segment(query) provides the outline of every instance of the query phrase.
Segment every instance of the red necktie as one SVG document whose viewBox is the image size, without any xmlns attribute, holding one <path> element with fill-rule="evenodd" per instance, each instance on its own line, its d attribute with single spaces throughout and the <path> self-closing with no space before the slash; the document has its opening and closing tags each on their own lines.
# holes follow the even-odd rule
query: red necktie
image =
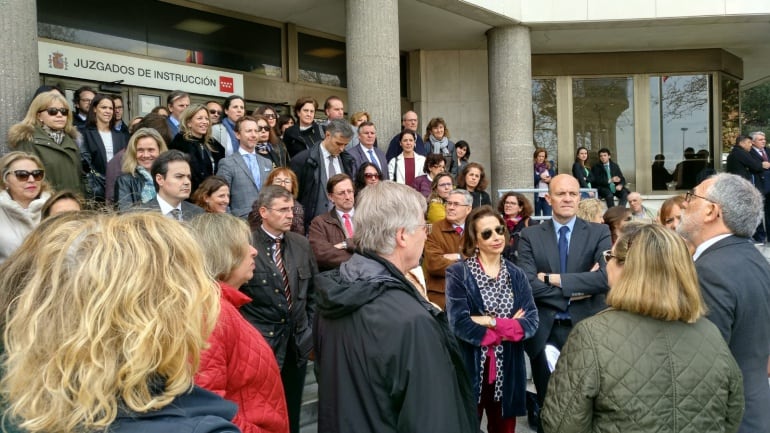
<svg viewBox="0 0 770 433">
<path fill-rule="evenodd" d="M 763 161 L 768 161 L 767 155 L 766 154 L 764 150 L 765 149 L 760 148 L 759 151 L 763 159 Z"/>
<path fill-rule="evenodd" d="M 344 213 L 343 216 L 344 224 L 347 232 L 349 236 L 349 238 L 352 238 L 354 233 L 353 227 L 351 221 L 350 215 L 348 213 Z"/>
<path fill-rule="evenodd" d="M 463 232 L 463 228 L 459 226 L 454 228 L 456 229 L 455 230 L 458 235 L 462 236 Z"/>
</svg>

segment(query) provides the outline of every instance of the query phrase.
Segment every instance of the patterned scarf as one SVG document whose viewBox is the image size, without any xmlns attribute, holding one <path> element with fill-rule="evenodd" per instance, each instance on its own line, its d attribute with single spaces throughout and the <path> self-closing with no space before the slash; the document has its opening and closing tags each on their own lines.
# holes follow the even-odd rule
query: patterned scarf
<svg viewBox="0 0 770 433">
<path fill-rule="evenodd" d="M 436 139 L 432 134 L 428 137 L 431 144 L 431 152 L 441 154 L 445 156 L 451 156 L 448 148 L 448 140 L 445 135 L 441 140 Z"/>
<path fill-rule="evenodd" d="M 151 175 L 145 168 L 141 166 L 137 166 L 136 170 L 144 179 L 144 181 L 141 192 L 141 202 L 146 203 L 156 197 L 156 193 Z"/>
<path fill-rule="evenodd" d="M 65 134 L 63 130 L 54 130 L 45 125 L 41 125 L 42 128 L 51 138 L 54 141 L 58 144 L 61 144 L 64 138 Z"/>
</svg>

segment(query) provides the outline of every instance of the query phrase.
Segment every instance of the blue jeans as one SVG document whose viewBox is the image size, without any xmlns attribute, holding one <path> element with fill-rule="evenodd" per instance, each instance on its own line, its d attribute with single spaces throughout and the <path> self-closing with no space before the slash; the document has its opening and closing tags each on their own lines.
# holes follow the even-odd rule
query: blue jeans
<svg viewBox="0 0 770 433">
<path fill-rule="evenodd" d="M 537 197 L 535 201 L 535 209 L 534 216 L 552 216 L 552 207 L 548 203 L 544 197 Z"/>
</svg>

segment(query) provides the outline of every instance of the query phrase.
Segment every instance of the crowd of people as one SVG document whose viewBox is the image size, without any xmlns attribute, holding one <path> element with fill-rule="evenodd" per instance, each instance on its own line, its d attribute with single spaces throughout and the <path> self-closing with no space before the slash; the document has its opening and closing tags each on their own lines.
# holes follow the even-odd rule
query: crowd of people
<svg viewBox="0 0 770 433">
<path fill-rule="evenodd" d="M 325 122 L 316 122 L 316 100 L 299 98 L 289 118 L 267 105 L 249 112 L 241 96 L 194 105 L 184 91 L 171 92 L 166 105 L 124 124 L 121 99 L 81 87 L 71 105 L 57 89 L 42 89 L 32 100 L 24 120 L 10 129 L 10 152 L 0 159 L 0 299 L 4 349 L 2 390 L 6 429 L 33 432 L 105 431 L 298 432 L 305 377 L 311 359 L 319 385 L 318 432 L 404 431 L 478 432 L 485 415 L 487 432 L 515 432 L 516 418 L 529 414 L 534 428 L 544 432 L 643 431 L 762 432 L 770 422 L 770 324 L 755 319 L 770 315 L 770 265 L 750 241 L 762 225 L 766 155 L 730 154 L 727 173 L 707 178 L 686 194 L 666 200 L 657 214 L 645 206 L 641 195 L 628 190 L 624 176 L 606 147 L 597 151 L 598 163 L 589 168 L 587 148 L 578 148 L 571 174 L 559 173 L 543 147 L 533 153 L 534 195 L 508 192 L 495 201 L 490 197 L 485 167 L 471 159 L 467 141 L 452 142 L 446 120 L 434 117 L 421 136 L 417 112 L 409 111 L 402 116 L 403 131 L 379 146 L 374 119 L 362 110 L 345 119 L 344 101 L 331 95 L 324 103 Z M 527 393 L 527 359 L 537 394 Z M 742 140 L 735 147 L 750 154 L 752 144 Z"/>
</svg>

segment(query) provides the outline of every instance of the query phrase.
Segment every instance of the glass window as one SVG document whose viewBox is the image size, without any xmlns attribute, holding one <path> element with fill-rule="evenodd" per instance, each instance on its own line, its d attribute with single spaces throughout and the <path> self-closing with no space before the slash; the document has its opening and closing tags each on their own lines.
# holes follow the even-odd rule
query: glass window
<svg viewBox="0 0 770 433">
<path fill-rule="evenodd" d="M 281 53 L 281 28 L 237 19 L 156 1 L 146 0 L 136 0 L 117 12 L 113 3 L 90 0 L 80 0 L 75 8 L 70 3 L 51 0 L 37 0 L 38 35 L 42 37 L 119 51 L 178 61 L 231 69 L 263 75 L 279 77 L 283 76 Z"/>
<path fill-rule="evenodd" d="M 342 42 L 298 32 L 298 52 L 299 80 L 301 81 L 338 87 L 346 87 L 346 44 Z"/>
<path fill-rule="evenodd" d="M 697 184 L 697 180 L 706 174 L 709 168 L 713 168 L 711 138 L 709 116 L 711 79 L 709 75 L 657 76 L 650 78 L 650 103 L 652 184 L 653 190 L 680 189 L 691 189 Z"/>
<path fill-rule="evenodd" d="M 533 132 L 533 142 L 535 147 L 540 147 L 545 148 L 548 154 L 548 159 L 555 162 L 558 161 L 557 118 L 556 79 L 533 79 L 532 84 Z"/>
<path fill-rule="evenodd" d="M 730 151 L 735 143 L 736 138 L 740 135 L 741 127 L 740 118 L 740 90 L 739 81 L 738 81 L 722 74 L 721 81 L 721 93 L 722 99 L 721 103 L 722 127 L 721 151 L 724 155 L 725 160 L 727 155 Z"/>
<path fill-rule="evenodd" d="M 586 147 L 589 152 L 589 166 L 598 161 L 598 152 L 602 147 L 610 150 L 612 160 L 619 165 L 626 179 L 628 190 L 635 190 L 635 135 L 633 85 L 633 79 L 629 77 L 620 78 L 599 78 L 573 79 L 573 122 L 575 147 Z"/>
</svg>

